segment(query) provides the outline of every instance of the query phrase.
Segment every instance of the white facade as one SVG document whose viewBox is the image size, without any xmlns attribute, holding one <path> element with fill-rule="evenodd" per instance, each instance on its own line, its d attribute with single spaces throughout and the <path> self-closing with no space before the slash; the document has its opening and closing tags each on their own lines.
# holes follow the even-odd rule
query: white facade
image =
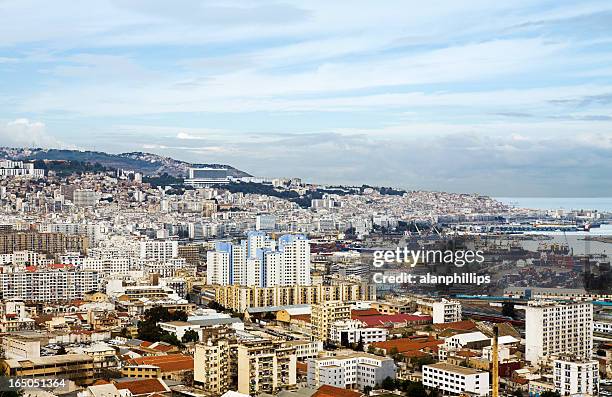
<svg viewBox="0 0 612 397">
<path fill-rule="evenodd" d="M 209 284 L 230 285 L 242 285 L 264 287 L 296 285 L 310 285 L 310 247 L 307 239 L 301 235 L 287 235 L 281 236 L 276 249 L 276 241 L 272 240 L 263 232 L 248 232 L 247 239 L 237 244 L 220 242 L 215 245 L 215 250 L 207 252 L 207 278 Z"/>
<path fill-rule="evenodd" d="M 276 216 L 271 214 L 262 214 L 256 216 L 256 230 L 261 231 L 271 231 L 275 230 L 276 226 Z"/>
<path fill-rule="evenodd" d="M 384 328 L 365 327 L 361 321 L 357 320 L 341 320 L 333 323 L 330 329 L 330 337 L 331 341 L 339 345 L 346 345 L 353 343 L 358 343 L 361 341 L 365 344 L 386 341 L 388 336 L 388 330 Z"/>
<path fill-rule="evenodd" d="M 489 373 L 470 368 L 447 364 L 448 363 L 436 363 L 438 364 L 424 365 L 422 370 L 423 376 L 422 381 L 424 386 L 442 390 L 454 394 L 460 394 L 464 392 L 473 393 L 482 396 L 489 394 Z"/>
<path fill-rule="evenodd" d="M 395 378 L 396 372 L 396 367 L 393 359 L 386 357 L 382 357 L 366 353 L 356 353 L 348 355 L 313 359 L 308 360 L 308 387 L 319 387 L 323 385 L 328 385 L 343 388 L 363 388 L 367 386 L 372 387 L 381 384 L 383 380 L 387 377 Z"/>
<path fill-rule="evenodd" d="M 90 189 L 75 189 L 73 195 L 73 205 L 81 207 L 90 207 L 94 206 L 98 201 L 99 195 L 97 192 Z"/>
<path fill-rule="evenodd" d="M 555 387 L 561 396 L 580 395 L 598 395 L 599 373 L 599 366 L 598 361 L 594 360 L 577 361 L 572 359 L 554 360 L 554 381 Z"/>
<path fill-rule="evenodd" d="M 44 169 L 35 169 L 33 163 L 25 163 L 22 161 L 0 160 L 0 178 L 11 177 L 41 178 L 44 177 Z"/>
<path fill-rule="evenodd" d="M 0 291 L 2 291 L 2 299 L 7 299 L 16 298 L 30 301 L 47 302 L 67 301 L 77 299 L 82 299 L 85 293 L 99 289 L 99 275 L 97 272 L 72 270 L 69 271 L 61 270 L 55 271 L 29 271 L 9 273 L 0 273 Z"/>
<path fill-rule="evenodd" d="M 140 242 L 140 259 L 151 259 L 155 260 L 162 261 L 178 257 L 178 241 L 166 240 L 158 241 L 160 240 L 148 240 Z"/>
<path fill-rule="evenodd" d="M 434 302 L 432 305 L 432 316 L 434 324 L 444 323 L 455 322 L 461 321 L 462 317 L 462 309 L 460 301 L 454 301 L 443 299 L 438 302 Z"/>
<path fill-rule="evenodd" d="M 579 357 L 587 358 L 590 356 L 593 344 L 593 308 L 591 303 L 583 302 L 566 302 L 560 303 L 544 301 L 530 301 L 525 309 L 526 360 L 535 363 L 553 354 L 573 354 Z"/>
</svg>

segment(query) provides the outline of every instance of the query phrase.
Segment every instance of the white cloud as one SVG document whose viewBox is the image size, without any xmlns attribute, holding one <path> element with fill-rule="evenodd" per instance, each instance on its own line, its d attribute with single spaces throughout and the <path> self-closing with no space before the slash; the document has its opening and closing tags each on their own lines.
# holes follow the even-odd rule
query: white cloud
<svg viewBox="0 0 612 397">
<path fill-rule="evenodd" d="M 26 118 L 19 118 L 8 122 L 4 125 L 0 127 L 0 141 L 3 146 L 22 147 L 41 147 L 54 148 L 69 147 L 47 133 L 45 123 L 38 121 L 31 121 Z"/>
</svg>

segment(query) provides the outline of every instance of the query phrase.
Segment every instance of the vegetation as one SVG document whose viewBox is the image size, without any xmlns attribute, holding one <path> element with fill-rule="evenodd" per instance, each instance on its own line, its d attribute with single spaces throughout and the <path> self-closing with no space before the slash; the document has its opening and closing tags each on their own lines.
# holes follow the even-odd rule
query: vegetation
<svg viewBox="0 0 612 397">
<path fill-rule="evenodd" d="M 171 312 L 166 308 L 162 307 L 155 307 L 145 311 L 144 319 L 138 323 L 138 338 L 144 340 L 152 342 L 165 342 L 177 346 L 182 346 L 182 344 L 175 335 L 162 330 L 158 324 L 159 322 L 180 321 L 187 321 L 187 313 L 179 310 Z"/>
<path fill-rule="evenodd" d="M 147 176 L 143 177 L 143 182 L 148 183 L 154 187 L 162 186 L 160 187 L 169 186 L 181 186 L 185 179 L 177 177 L 167 174 L 169 173 L 163 173 L 162 175 L 156 176 Z"/>
<path fill-rule="evenodd" d="M 540 394 L 540 397 L 560 397 L 560 393 L 556 391 L 545 391 Z"/>
<path fill-rule="evenodd" d="M 199 335 L 197 331 L 193 330 L 190 330 L 186 331 L 182 338 L 182 343 L 197 342 L 199 339 Z"/>
<path fill-rule="evenodd" d="M 93 163 L 89 162 L 73 160 L 64 161 L 36 160 L 34 163 L 35 168 L 42 169 L 49 171 L 54 171 L 58 176 L 63 177 L 75 174 L 81 175 L 85 173 L 97 173 L 110 172 L 115 171 L 111 168 L 108 168 L 97 162 Z"/>
<path fill-rule="evenodd" d="M 395 390 L 399 390 L 405 392 L 408 397 L 428 397 L 427 392 L 421 382 L 415 382 L 407 380 L 393 379 L 389 377 L 385 378 L 380 386 L 383 389 L 392 391 Z"/>
</svg>

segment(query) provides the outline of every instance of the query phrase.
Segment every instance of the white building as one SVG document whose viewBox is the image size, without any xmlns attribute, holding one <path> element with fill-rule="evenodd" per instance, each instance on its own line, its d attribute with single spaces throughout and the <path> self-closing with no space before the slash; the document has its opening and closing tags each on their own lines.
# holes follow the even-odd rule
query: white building
<svg viewBox="0 0 612 397">
<path fill-rule="evenodd" d="M 432 316 L 434 324 L 444 323 L 455 322 L 461 321 L 462 317 L 462 310 L 461 303 L 458 301 L 442 299 L 441 301 L 437 301 L 432 304 Z"/>
<path fill-rule="evenodd" d="M 201 168 L 189 168 L 188 173 L 188 178 L 183 182 L 187 185 L 198 188 L 209 187 L 214 185 L 230 183 L 229 170 L 226 168 L 215 168 L 203 167 Z"/>
<path fill-rule="evenodd" d="M 380 385 L 385 378 L 389 377 L 394 379 L 396 375 L 396 367 L 393 359 L 386 357 L 382 357 L 366 353 L 352 353 L 350 354 L 331 357 L 317 358 L 308 360 L 308 374 L 307 378 L 308 386 L 317 388 L 323 385 L 328 385 L 343 388 L 357 388 L 362 389 L 367 386 L 372 387 Z"/>
<path fill-rule="evenodd" d="M 579 357 L 586 358 L 590 357 L 593 344 L 593 308 L 591 303 L 585 302 L 576 302 L 530 301 L 525 308 L 526 313 L 525 318 L 526 360 L 535 363 L 546 358 L 551 355 L 560 354 L 573 354 Z"/>
<path fill-rule="evenodd" d="M 242 241 L 238 244 L 223 242 L 216 243 L 214 251 L 207 252 L 207 280 L 208 284 L 231 285 L 243 285 L 265 287 L 295 285 L 311 285 L 310 270 L 310 249 L 308 241 L 304 235 L 282 235 L 278 241 L 278 245 L 263 232 L 252 231 L 247 234 L 247 239 Z"/>
<path fill-rule="evenodd" d="M 472 393 L 477 395 L 484 396 L 489 393 L 489 373 L 470 368 L 453 365 L 445 363 L 435 363 L 437 364 L 424 365 L 422 369 L 423 376 L 422 381 L 424 386 L 441 390 L 453 394 L 460 394 L 464 392 Z"/>
<path fill-rule="evenodd" d="M 174 258 L 178 257 L 178 241 L 168 240 L 148 240 L 140 242 L 140 259 L 151 259 L 159 261 L 163 261 Z"/>
<path fill-rule="evenodd" d="M 0 160 L 0 178 L 13 177 L 40 178 L 44 177 L 44 169 L 35 169 L 33 163 L 25 163 L 22 161 Z"/>
<path fill-rule="evenodd" d="M 582 395 L 598 395 L 599 375 L 599 365 L 597 360 L 577 360 L 570 357 L 562 359 L 554 360 L 554 386 L 561 396 Z"/>
<path fill-rule="evenodd" d="M 68 301 L 78 299 L 82 299 L 87 292 L 98 290 L 100 286 L 99 273 L 90 271 L 68 270 L 35 270 L 31 271 L 20 271 L 8 273 L 0 273 L 0 290 L 4 300 L 13 298 L 39 302 L 47 302 Z"/>
<path fill-rule="evenodd" d="M 339 345 L 348 346 L 353 343 L 359 343 L 360 341 L 365 344 L 376 342 L 386 341 L 388 336 L 388 330 L 384 328 L 366 327 L 364 325 L 361 321 L 348 319 L 346 320 L 340 320 L 333 323 L 330 329 L 330 337 L 331 341 Z"/>
<path fill-rule="evenodd" d="M 90 189 L 75 189 L 73 195 L 73 201 L 72 199 L 74 205 L 80 207 L 90 207 L 95 206 L 98 201 L 99 197 L 99 193 Z"/>
<path fill-rule="evenodd" d="M 256 230 L 261 231 L 274 231 L 276 227 L 276 216 L 271 214 L 262 214 L 256 216 Z"/>
</svg>

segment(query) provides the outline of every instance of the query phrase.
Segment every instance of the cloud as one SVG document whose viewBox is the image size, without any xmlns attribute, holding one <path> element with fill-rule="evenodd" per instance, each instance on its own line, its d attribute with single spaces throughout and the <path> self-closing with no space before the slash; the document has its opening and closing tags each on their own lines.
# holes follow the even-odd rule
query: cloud
<svg viewBox="0 0 612 397">
<path fill-rule="evenodd" d="M 0 141 L 4 146 L 15 147 L 25 147 L 66 148 L 68 146 L 47 133 L 45 123 L 37 121 L 31 121 L 26 118 L 19 118 L 8 122 L 4 125 L 0 127 Z"/>
</svg>

